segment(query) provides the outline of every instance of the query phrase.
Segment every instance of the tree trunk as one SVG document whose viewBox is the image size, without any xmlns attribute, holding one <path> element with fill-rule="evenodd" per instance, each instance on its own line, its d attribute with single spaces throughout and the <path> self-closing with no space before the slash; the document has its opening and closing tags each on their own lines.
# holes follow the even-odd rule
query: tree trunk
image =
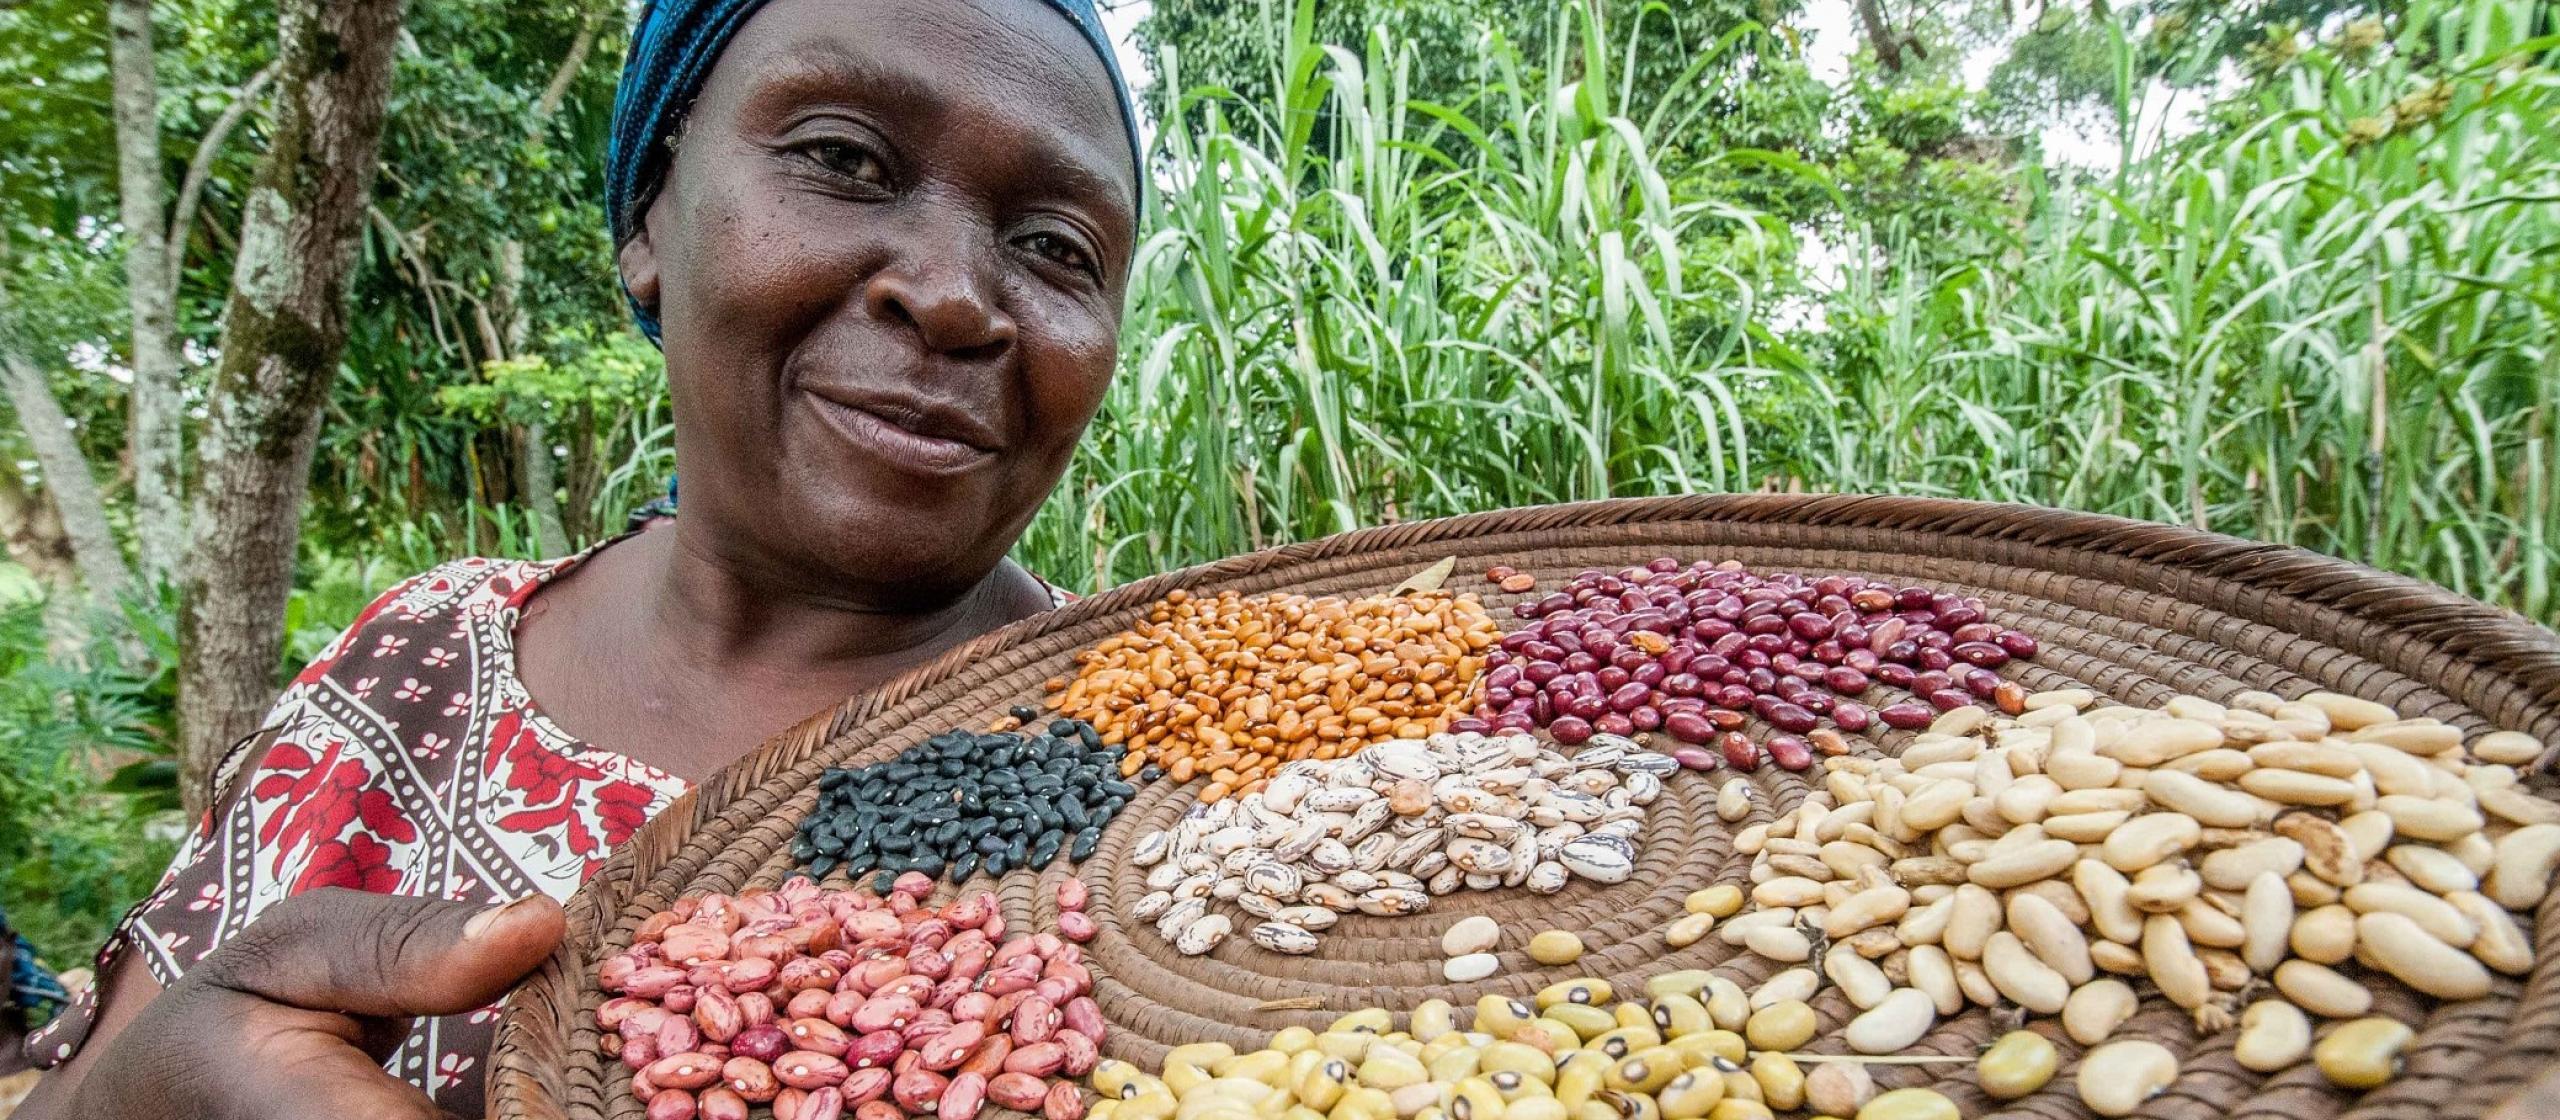
<svg viewBox="0 0 2560 1120">
<path fill-rule="evenodd" d="M 114 610 L 119 596 L 131 582 L 131 574 L 109 524 L 105 505 L 70 421 L 55 396 L 43 370 L 15 348 L 15 343 L 0 339 L 0 377 L 36 457 L 56 515 L 90 595 L 103 609 Z M 5 324 L 8 311 L 5 298 L 0 296 L 0 324 Z"/>
<path fill-rule="evenodd" d="M 181 790 L 190 816 L 204 808 L 212 765 L 230 744 L 255 732 L 273 698 L 301 514 L 326 394 L 344 347 L 346 301 L 357 241 L 375 175 L 393 52 L 402 17 L 402 0 L 282 0 L 274 136 L 248 194 L 231 294 L 224 313 L 220 364 L 209 393 L 210 419 L 200 440 L 203 465 L 185 574 L 180 640 Z"/>
<path fill-rule="evenodd" d="M 19 564 L 56 596 L 74 591 L 80 578 L 72 545 L 52 505 L 27 489 L 16 469 L 0 464 L 0 543 L 10 560 Z"/>
<path fill-rule="evenodd" d="M 130 413 L 131 453 L 135 471 L 135 534 L 142 576 L 155 582 L 170 576 L 182 546 L 184 473 L 180 367 L 176 346 L 163 165 L 157 116 L 158 94 L 149 0 L 109 0 L 113 92 L 123 223 L 125 227 L 128 300 L 132 320 Z"/>
<path fill-rule="evenodd" d="M 232 101 L 200 140 L 187 172 L 170 225 L 168 241 L 169 289 L 174 295 L 181 283 L 194 220 L 199 208 L 203 189 L 210 176 L 212 164 L 230 135 L 254 108 L 260 96 L 275 77 L 276 67 L 272 62 L 255 74 L 234 95 Z"/>
<path fill-rule="evenodd" d="M 1901 48 L 1902 42 L 1887 23 L 1879 0 L 1854 0 L 1853 6 L 1860 21 L 1864 32 L 1881 65 L 1889 72 L 1899 72 L 1902 67 Z"/>
</svg>

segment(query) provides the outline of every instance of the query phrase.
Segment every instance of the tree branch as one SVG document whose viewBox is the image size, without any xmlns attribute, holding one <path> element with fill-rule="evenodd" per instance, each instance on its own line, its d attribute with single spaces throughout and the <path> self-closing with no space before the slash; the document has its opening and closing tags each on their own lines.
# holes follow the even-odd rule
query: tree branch
<svg viewBox="0 0 2560 1120">
<path fill-rule="evenodd" d="M 170 226 L 170 272 L 168 282 L 173 294 L 182 278 L 191 230 L 213 162 L 229 136 L 246 117 L 277 72 L 277 65 L 271 62 L 235 91 L 230 103 L 200 140 L 189 166 Z"/>
</svg>

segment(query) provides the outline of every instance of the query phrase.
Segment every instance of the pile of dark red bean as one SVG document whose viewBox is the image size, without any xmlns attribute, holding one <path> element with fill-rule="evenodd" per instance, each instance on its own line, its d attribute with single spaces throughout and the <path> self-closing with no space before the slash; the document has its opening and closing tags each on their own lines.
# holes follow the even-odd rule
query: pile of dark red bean
<svg viewBox="0 0 2560 1120">
<path fill-rule="evenodd" d="M 1986 622 L 1981 599 L 1857 577 L 1748 572 L 1738 563 L 1660 559 L 1616 571 L 1584 570 L 1556 590 L 1517 602 L 1514 614 L 1532 624 L 1507 634 L 1489 659 L 1479 706 L 1454 731 L 1526 730 L 1544 726 L 1559 743 L 1576 746 L 1596 733 L 1627 735 L 1658 730 L 1685 745 L 1670 752 L 1694 769 L 1756 766 L 1764 756 L 1790 770 L 1808 769 L 1815 753 L 1847 753 L 1842 733 L 1861 733 L 1877 722 L 1903 730 L 1928 726 L 1938 712 L 1981 702 L 2015 714 L 2027 692 L 1995 671 L 2038 650 L 2033 636 Z M 1534 578 L 1497 566 L 1486 577 L 1510 592 L 1534 591 Z M 1915 698 L 1873 706 L 1868 698 L 1878 686 L 1908 691 Z M 1749 727 L 1754 716 L 1772 732 L 1756 740 Z"/>
<path fill-rule="evenodd" d="M 924 902 L 935 882 L 921 873 L 908 873 L 887 896 L 820 889 L 808 879 L 790 879 L 778 890 L 687 898 L 641 925 L 630 948 L 599 965 L 599 985 L 611 996 L 596 1011 L 603 1047 L 633 1071 L 631 1086 L 652 1120 L 747 1120 L 752 1105 L 767 1105 L 777 1120 L 898 1120 L 930 1114 L 945 1120 L 973 1120 L 988 1102 L 1057 1120 L 1082 1120 L 1087 1104 L 1076 1081 L 1097 1063 L 1106 1031 L 1080 947 L 1050 932 L 1007 934 L 994 895 L 978 891 L 936 908 Z M 1085 889 L 1072 878 L 1059 886 L 1062 912 L 1081 918 Z"/>
</svg>

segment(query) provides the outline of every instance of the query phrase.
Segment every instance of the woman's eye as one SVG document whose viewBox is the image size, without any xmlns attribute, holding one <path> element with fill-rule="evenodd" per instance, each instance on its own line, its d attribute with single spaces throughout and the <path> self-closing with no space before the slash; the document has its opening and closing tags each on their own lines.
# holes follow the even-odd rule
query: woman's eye
<svg viewBox="0 0 2560 1120">
<path fill-rule="evenodd" d="M 831 173 L 850 180 L 872 185 L 886 185 L 887 176 L 884 162 L 866 147 L 839 140 L 820 140 L 807 145 L 803 150 L 805 156 Z"/>
<path fill-rule="evenodd" d="M 1035 253 L 1069 267 L 1099 277 L 1099 270 L 1092 255 L 1073 239 L 1055 232 L 1042 232 L 1032 234 L 1022 239 L 1020 244 Z"/>
</svg>

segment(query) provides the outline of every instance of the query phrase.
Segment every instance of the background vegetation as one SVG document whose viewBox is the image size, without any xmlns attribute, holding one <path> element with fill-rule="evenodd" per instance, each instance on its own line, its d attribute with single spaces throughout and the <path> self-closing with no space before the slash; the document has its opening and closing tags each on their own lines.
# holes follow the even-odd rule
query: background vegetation
<svg viewBox="0 0 2560 1120">
<path fill-rule="evenodd" d="M 1763 488 L 1921 493 L 2058 504 L 2283 541 L 2414 574 L 2552 622 L 2560 461 L 2560 6 L 2546 0 L 2187 2 L 2024 10 L 1991 0 L 1855 0 L 1845 68 L 1824 70 L 1799 0 L 1523 5 L 1462 0 L 1159 0 L 1140 37 L 1153 56 L 1156 203 L 1130 305 L 1123 372 L 1066 480 L 1019 548 L 1024 563 L 1074 588 L 1374 522 L 1597 496 Z M 239 670 L 269 678 L 308 655 L 384 584 L 456 553 L 548 554 L 610 536 L 674 465 L 656 353 L 623 326 L 596 198 L 624 4 L 411 3 L 397 38 L 379 167 L 356 247 L 344 352 L 326 382 L 281 650 Z M 23 0 L 0 8 L 0 346 L 16 365 L 0 487 L 0 901 L 57 965 L 75 963 L 167 857 L 180 771 L 175 665 L 186 582 L 145 548 L 136 326 L 107 23 L 102 0 Z M 144 143 L 167 207 L 178 437 L 192 448 L 224 405 L 225 310 L 259 160 L 275 139 L 279 29 L 272 0 L 174 0 L 154 5 L 158 140 Z M 43 448 L 56 431 L 29 387 L 49 397 L 95 485 L 109 556 L 78 534 L 78 485 Z M 2061 121 L 2118 150 L 2095 166 L 2062 162 L 2040 142 Z M 2168 98 L 2200 109 L 2175 140 L 2152 145 L 2138 122 Z M 136 571 L 121 595 L 94 594 L 105 561 Z M 175 485 L 199 487 L 203 465 L 179 457 Z"/>
</svg>

